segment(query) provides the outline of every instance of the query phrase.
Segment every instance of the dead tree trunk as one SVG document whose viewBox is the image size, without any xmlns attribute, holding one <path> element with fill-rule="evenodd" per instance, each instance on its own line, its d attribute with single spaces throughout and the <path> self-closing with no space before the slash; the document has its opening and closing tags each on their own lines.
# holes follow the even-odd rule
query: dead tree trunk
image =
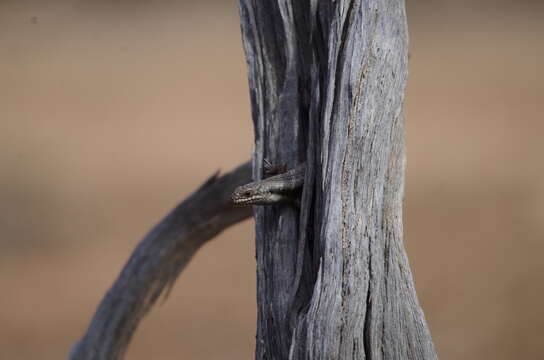
<svg viewBox="0 0 544 360">
<path fill-rule="evenodd" d="M 253 174 L 255 179 L 262 179 L 264 162 L 290 167 L 306 161 L 305 181 L 300 209 L 289 204 L 255 208 L 256 230 L 258 313 L 256 359 L 437 359 L 434 348 L 415 290 L 403 243 L 402 212 L 404 173 L 404 136 L 403 101 L 407 70 L 407 29 L 404 2 L 400 0 L 339 0 L 333 1 L 303 0 L 277 0 L 261 1 L 239 0 L 244 46 L 249 69 L 249 79 L 255 135 Z"/>
</svg>

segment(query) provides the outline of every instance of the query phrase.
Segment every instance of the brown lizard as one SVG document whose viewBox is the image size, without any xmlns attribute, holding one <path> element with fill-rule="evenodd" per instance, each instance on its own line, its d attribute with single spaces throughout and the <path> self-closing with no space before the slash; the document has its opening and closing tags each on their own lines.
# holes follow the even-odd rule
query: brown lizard
<svg viewBox="0 0 544 360">
<path fill-rule="evenodd" d="M 256 205 L 271 205 L 283 202 L 289 202 L 300 206 L 300 193 L 304 181 L 305 169 L 305 164 L 303 163 L 294 168 L 279 174 L 257 181 L 236 188 L 232 195 L 232 200 L 235 205 L 245 206 Z"/>
</svg>

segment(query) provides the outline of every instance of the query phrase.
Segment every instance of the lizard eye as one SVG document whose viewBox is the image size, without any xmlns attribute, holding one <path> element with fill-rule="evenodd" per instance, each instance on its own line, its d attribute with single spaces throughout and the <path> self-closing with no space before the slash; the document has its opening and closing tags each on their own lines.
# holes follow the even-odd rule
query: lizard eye
<svg viewBox="0 0 544 360">
<path fill-rule="evenodd" d="M 250 197 L 252 194 L 251 190 L 247 189 L 240 189 L 239 193 L 238 191 L 238 196 L 243 197 Z"/>
</svg>

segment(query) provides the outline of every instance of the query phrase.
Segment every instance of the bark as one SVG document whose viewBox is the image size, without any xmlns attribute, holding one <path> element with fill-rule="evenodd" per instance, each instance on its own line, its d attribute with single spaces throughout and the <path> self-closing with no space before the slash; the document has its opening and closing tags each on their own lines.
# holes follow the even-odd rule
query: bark
<svg viewBox="0 0 544 360">
<path fill-rule="evenodd" d="M 176 279 L 199 248 L 206 242 L 226 228 L 251 216 L 250 208 L 232 206 L 231 195 L 236 187 L 251 182 L 251 165 L 247 163 L 220 177 L 216 173 L 194 193 L 175 208 L 149 232 L 136 248 L 119 276 L 98 307 L 85 334 L 73 348 L 68 357 L 73 360 L 114 360 L 123 359 L 125 352 L 140 321 L 162 294 L 166 295 Z"/>
<path fill-rule="evenodd" d="M 255 208 L 256 232 L 258 310 L 256 359 L 437 359 L 436 353 L 415 290 L 403 242 L 402 213 L 405 156 L 403 102 L 407 71 L 408 40 L 405 9 L 403 0 L 343 0 L 329 1 L 307 0 L 277 0 L 263 1 L 239 0 L 244 47 L 249 71 L 249 80 L 255 136 L 253 176 L 261 180 L 265 160 L 275 165 L 290 167 L 306 161 L 305 182 L 300 209 L 288 204 Z"/>
</svg>

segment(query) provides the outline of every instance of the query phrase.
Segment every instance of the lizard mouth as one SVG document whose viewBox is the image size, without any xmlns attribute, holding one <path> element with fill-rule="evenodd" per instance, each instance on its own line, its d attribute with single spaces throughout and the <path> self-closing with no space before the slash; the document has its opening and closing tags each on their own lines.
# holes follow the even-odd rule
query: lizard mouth
<svg viewBox="0 0 544 360">
<path fill-rule="evenodd" d="M 265 199 L 262 196 L 246 194 L 233 194 L 232 199 L 233 204 L 235 205 L 239 205 L 241 206 L 251 204 L 257 204 Z"/>
</svg>

